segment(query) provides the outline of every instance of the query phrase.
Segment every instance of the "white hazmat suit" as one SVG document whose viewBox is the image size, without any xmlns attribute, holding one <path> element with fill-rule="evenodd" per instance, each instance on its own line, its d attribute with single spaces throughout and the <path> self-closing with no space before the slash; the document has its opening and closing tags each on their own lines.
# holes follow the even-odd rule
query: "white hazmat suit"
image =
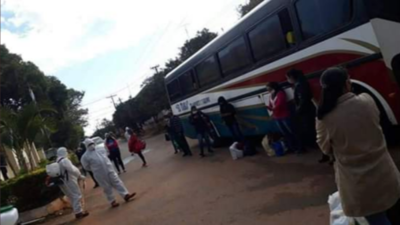
<svg viewBox="0 0 400 225">
<path fill-rule="evenodd" d="M 74 213 L 77 214 L 82 213 L 83 211 L 81 199 L 82 199 L 82 195 L 81 190 L 78 183 L 80 179 L 84 179 L 85 177 L 81 175 L 81 173 L 78 168 L 74 166 L 70 160 L 68 159 L 68 155 L 66 147 L 62 147 L 57 150 L 57 161 L 60 165 L 61 170 L 65 177 L 63 179 L 64 183 L 59 186 L 63 193 L 70 199 Z"/>
<path fill-rule="evenodd" d="M 95 147 L 93 140 L 87 138 L 84 142 L 87 148 L 87 150 L 84 154 L 81 159 L 81 163 L 85 170 L 88 170 L 93 172 L 95 178 L 103 189 L 108 201 L 112 204 L 115 200 L 113 193 L 113 188 L 116 189 L 119 194 L 124 198 L 130 194 L 126 188 L 123 183 L 120 179 L 115 171 L 113 166 L 111 162 L 104 151 L 98 151 Z"/>
</svg>

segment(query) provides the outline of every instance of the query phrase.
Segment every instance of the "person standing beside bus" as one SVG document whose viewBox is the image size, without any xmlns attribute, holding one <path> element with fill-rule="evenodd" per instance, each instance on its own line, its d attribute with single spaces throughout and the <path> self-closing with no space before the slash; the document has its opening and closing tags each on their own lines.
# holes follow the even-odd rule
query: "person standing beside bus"
<svg viewBox="0 0 400 225">
<path fill-rule="evenodd" d="M 267 108 L 272 112 L 272 116 L 276 123 L 280 131 L 283 136 L 285 143 L 291 152 L 292 151 L 300 153 L 302 149 L 299 141 L 295 132 L 293 128 L 289 107 L 286 100 L 287 99 L 286 94 L 282 89 L 278 83 L 274 82 L 269 82 L 266 87 L 271 96 Z"/>
<path fill-rule="evenodd" d="M 199 110 L 198 110 L 196 106 L 192 106 L 191 110 L 191 114 L 189 118 L 190 123 L 193 125 L 197 133 L 197 137 L 199 142 L 200 150 L 200 155 L 201 157 L 205 157 L 204 150 L 204 141 L 209 153 L 213 153 L 213 151 L 211 148 L 210 134 L 209 131 L 211 125 L 208 116 L 203 113 Z"/>
<path fill-rule="evenodd" d="M 335 168 L 336 180 L 345 215 L 351 217 L 365 217 L 371 225 L 399 225 L 400 199 L 400 174 L 393 160 L 388 151 L 380 123 L 379 109 L 371 96 L 365 93 L 358 95 L 351 93 L 351 84 L 347 70 L 340 68 L 330 68 L 324 72 L 321 78 L 322 94 L 317 113 L 317 141 L 320 147 L 325 154 L 333 153 L 336 159 Z"/>
<path fill-rule="evenodd" d="M 122 168 L 124 173 L 126 172 L 125 168 L 121 155 L 120 149 L 117 141 L 110 133 L 106 133 L 105 138 L 105 142 L 104 144 L 106 148 L 108 151 L 110 160 L 113 161 L 119 175 L 121 173 L 120 168 L 121 166 Z"/>
<path fill-rule="evenodd" d="M 296 115 L 296 120 L 298 123 L 298 130 L 302 131 L 300 134 L 302 142 L 306 145 L 311 146 L 315 146 L 316 142 L 315 117 L 316 119 L 316 108 L 312 100 L 313 96 L 309 83 L 304 75 L 303 71 L 295 69 L 291 69 L 286 75 L 287 79 L 290 84 L 294 85 L 294 99 L 296 107 L 295 113 Z M 322 154 L 322 157 L 319 161 L 320 163 L 327 162 L 330 160 L 329 156 Z"/>
<path fill-rule="evenodd" d="M 181 120 L 178 115 L 173 115 L 172 111 L 171 110 L 168 114 L 169 119 L 168 123 L 173 137 L 172 136 L 170 141 L 175 140 L 178 146 L 176 147 L 183 151 L 183 157 L 190 156 L 192 156 L 192 153 L 185 137 L 184 133 L 184 129 Z"/>
<path fill-rule="evenodd" d="M 220 106 L 220 111 L 221 117 L 225 124 L 229 129 L 234 139 L 234 141 L 239 142 L 243 142 L 244 140 L 241 130 L 236 118 L 236 110 L 234 106 L 228 102 L 223 96 L 219 97 L 218 102 Z"/>
</svg>

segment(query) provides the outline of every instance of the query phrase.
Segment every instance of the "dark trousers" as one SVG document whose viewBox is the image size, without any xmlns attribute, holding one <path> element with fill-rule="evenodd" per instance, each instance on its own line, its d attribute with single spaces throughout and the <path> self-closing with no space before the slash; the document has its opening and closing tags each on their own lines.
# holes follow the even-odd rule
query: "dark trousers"
<svg viewBox="0 0 400 225">
<path fill-rule="evenodd" d="M 96 186 L 100 186 L 99 185 L 95 178 L 94 179 L 94 175 L 93 172 L 85 170 L 82 166 L 82 171 L 84 175 L 84 176 L 88 176 L 87 175 L 88 172 L 94 182 Z"/>
<path fill-rule="evenodd" d="M 143 164 L 147 164 L 146 160 L 141 150 L 139 153 L 135 153 L 137 154 L 137 156 L 138 154 L 141 159 L 143 163 Z"/>
<path fill-rule="evenodd" d="M 300 141 L 296 134 L 292 123 L 291 118 L 286 118 L 282 119 L 277 119 L 276 122 L 284 138 L 284 141 L 286 145 L 290 151 L 298 152 L 302 151 L 302 146 Z"/>
<path fill-rule="evenodd" d="M 185 134 L 176 134 L 178 135 L 174 135 L 174 138 L 177 143 L 178 144 L 180 149 L 183 151 L 184 155 L 192 155 L 190 148 L 184 135 Z"/>
<path fill-rule="evenodd" d="M 227 125 L 233 137 L 234 141 L 238 142 L 242 142 L 244 141 L 244 137 L 242 133 L 238 123 L 236 122 L 233 123 L 228 125 Z"/>
<path fill-rule="evenodd" d="M 210 136 L 208 132 L 204 131 L 202 132 L 198 132 L 197 136 L 200 148 L 201 153 L 200 154 L 204 155 L 204 144 L 208 149 L 208 151 L 212 152 L 211 147 L 211 145 Z"/>
<path fill-rule="evenodd" d="M 396 204 L 387 211 L 386 212 L 388 218 L 392 225 L 400 225 L 400 199 L 399 199 Z"/>
<path fill-rule="evenodd" d="M 1 167 L 1 172 L 4 179 L 4 180 L 8 180 L 9 179 L 8 175 L 8 171 L 6 167 Z"/>
<path fill-rule="evenodd" d="M 176 154 L 179 150 L 179 147 L 175 137 L 172 133 L 167 134 L 169 135 L 171 144 L 173 145 L 175 152 Z"/>
<path fill-rule="evenodd" d="M 118 150 L 112 150 L 110 153 L 110 157 L 111 161 L 113 161 L 116 168 L 119 173 L 120 171 L 120 165 L 125 172 L 125 168 L 122 160 L 120 151 Z"/>
</svg>

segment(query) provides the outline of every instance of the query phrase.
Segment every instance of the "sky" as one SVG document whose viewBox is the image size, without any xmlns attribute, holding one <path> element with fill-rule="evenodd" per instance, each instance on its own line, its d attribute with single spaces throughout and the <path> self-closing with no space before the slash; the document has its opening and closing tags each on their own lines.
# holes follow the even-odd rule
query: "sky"
<svg viewBox="0 0 400 225">
<path fill-rule="evenodd" d="M 85 129 L 86 135 L 91 135 L 101 121 L 105 118 L 111 120 L 114 109 L 112 102 L 107 96 L 115 95 L 114 99 L 117 104 L 121 101 L 125 101 L 139 92 L 142 81 L 153 74 L 151 67 L 157 65 L 163 66 L 166 61 L 177 56 L 179 49 L 188 38 L 194 37 L 197 31 L 206 28 L 218 33 L 222 33 L 239 21 L 239 15 L 236 8 L 248 0 L 156 0 L 150 1 L 140 0 L 115 0 L 111 1 L 99 0 L 1 0 L 1 43 L 6 45 L 11 52 L 21 55 L 24 60 L 32 61 L 47 75 L 54 75 L 70 88 L 86 92 L 81 106 L 89 109 L 88 120 L 89 124 Z"/>
</svg>

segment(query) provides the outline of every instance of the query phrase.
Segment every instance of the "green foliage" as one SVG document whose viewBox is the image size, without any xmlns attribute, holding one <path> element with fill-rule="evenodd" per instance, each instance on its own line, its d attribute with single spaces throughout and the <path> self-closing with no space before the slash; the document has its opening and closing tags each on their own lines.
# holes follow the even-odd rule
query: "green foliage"
<svg viewBox="0 0 400 225">
<path fill-rule="evenodd" d="M 250 0 L 247 4 L 239 5 L 238 10 L 239 13 L 241 17 L 245 16 L 248 13 L 258 5 L 262 2 L 264 1 L 262 0 Z"/>
<path fill-rule="evenodd" d="M 98 136 L 104 138 L 106 133 L 113 133 L 115 136 L 118 135 L 117 129 L 115 125 L 112 121 L 105 119 L 104 118 L 100 125 L 99 129 L 96 130 L 92 136 Z"/>
<path fill-rule="evenodd" d="M 25 61 L 18 55 L 9 52 L 5 45 L 0 45 L 0 57 L 1 91 L 0 100 L 1 108 L 5 108 L 14 113 L 20 113 L 25 112 L 30 115 L 35 109 L 29 90 L 31 89 L 41 112 L 46 109 L 51 109 L 51 112 L 42 112 L 41 117 L 30 120 L 32 124 L 26 125 L 33 129 L 27 130 L 25 134 L 19 136 L 27 136 L 31 140 L 35 141 L 36 145 L 42 147 L 47 148 L 51 147 L 47 135 L 43 132 L 53 133 L 50 138 L 51 143 L 54 147 L 65 146 L 69 148 L 75 148 L 84 136 L 83 127 L 87 125 L 87 121 L 85 117 L 89 111 L 80 107 L 85 92 L 82 92 L 67 88 L 60 80 L 53 76 L 45 76 L 35 64 Z M 32 128 L 36 128 L 46 120 L 46 127 L 41 127 L 39 132 Z M 20 125 L 27 124 L 27 120 L 19 120 Z"/>
<path fill-rule="evenodd" d="M 79 166 L 80 164 L 80 162 L 76 154 L 72 153 L 71 152 L 68 156 L 68 157 L 75 166 Z"/>
<path fill-rule="evenodd" d="M 169 108 L 167 93 L 165 89 L 164 77 L 170 72 L 180 65 L 184 61 L 194 54 L 217 36 L 217 34 L 209 31 L 208 29 L 204 29 L 197 32 L 197 34 L 194 38 L 187 40 L 181 48 L 178 57 L 168 60 L 163 68 L 152 76 L 146 79 L 142 84 L 142 89 L 136 97 L 118 105 L 116 111 L 113 116 L 113 121 L 116 127 L 123 128 L 127 126 L 134 128 L 138 126 L 137 124 L 145 121 L 155 116 L 163 110 Z"/>
<path fill-rule="evenodd" d="M 42 168 L 35 171 L 9 180 L 0 184 L 1 194 L 1 205 L 13 205 L 21 212 L 44 206 L 53 201 L 57 198 L 62 196 L 62 193 L 58 187 L 46 187 L 45 182 L 47 175 L 45 170 L 46 169 Z"/>
<path fill-rule="evenodd" d="M 49 160 L 45 159 L 43 161 L 42 159 L 39 163 L 39 168 L 45 168 L 47 164 L 48 165 L 50 163 Z"/>
</svg>

